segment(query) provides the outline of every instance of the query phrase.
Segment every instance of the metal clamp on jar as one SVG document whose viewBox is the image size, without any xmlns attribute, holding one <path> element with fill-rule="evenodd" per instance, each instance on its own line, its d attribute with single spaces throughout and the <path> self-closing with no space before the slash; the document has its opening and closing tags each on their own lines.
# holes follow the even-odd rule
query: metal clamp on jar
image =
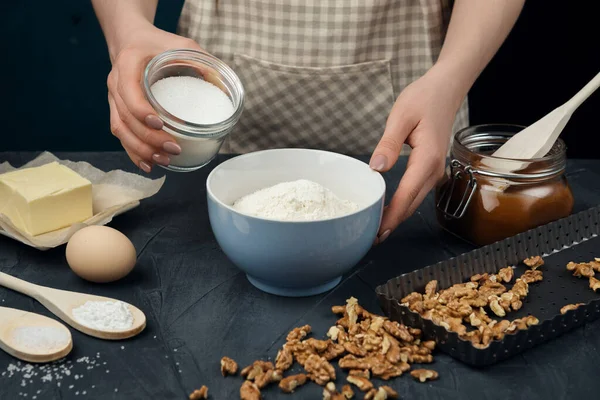
<svg viewBox="0 0 600 400">
<path fill-rule="evenodd" d="M 572 193 L 565 176 L 566 158 L 566 146 L 560 138 L 545 157 L 531 160 L 496 159 L 490 155 L 510 138 L 525 127 L 512 125 L 481 125 L 465 128 L 457 133 L 451 149 L 451 161 L 446 174 L 436 189 L 437 218 L 442 227 L 448 231 L 476 245 L 486 245 L 567 216 L 572 212 L 574 201 Z"/>
<path fill-rule="evenodd" d="M 149 62 L 144 72 L 142 86 L 146 97 L 164 123 L 163 130 L 171 135 L 180 146 L 183 152 L 177 156 L 171 156 L 171 162 L 169 166 L 164 168 L 175 171 L 184 172 L 197 170 L 210 162 L 219 151 L 225 139 L 239 120 L 242 113 L 245 95 L 243 86 L 239 78 L 230 67 L 222 61 L 207 53 L 199 51 L 182 49 L 167 51 L 158 55 Z M 162 79 L 177 76 L 186 76 L 201 79 L 214 85 L 228 96 L 232 103 L 234 111 L 230 117 L 220 122 L 203 124 L 186 121 L 174 115 L 161 106 L 153 94 L 151 88 L 153 84 Z"/>
</svg>

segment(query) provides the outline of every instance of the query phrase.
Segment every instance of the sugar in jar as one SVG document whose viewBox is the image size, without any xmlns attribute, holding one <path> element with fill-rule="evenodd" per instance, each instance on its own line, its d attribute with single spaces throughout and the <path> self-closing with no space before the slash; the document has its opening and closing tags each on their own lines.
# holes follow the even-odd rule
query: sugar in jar
<svg viewBox="0 0 600 400">
<path fill-rule="evenodd" d="M 166 169 L 182 172 L 197 170 L 210 162 L 218 153 L 224 141 L 238 121 L 242 113 L 244 102 L 244 88 L 239 78 L 232 69 L 222 61 L 205 52 L 185 49 L 165 51 L 153 58 L 147 65 L 144 72 L 142 85 L 145 96 L 163 122 L 163 130 L 172 136 L 182 149 L 181 155 L 170 156 L 171 163 Z"/>
<path fill-rule="evenodd" d="M 566 159 L 566 146 L 560 138 L 545 157 L 531 160 L 496 159 L 490 155 L 523 127 L 512 125 L 480 125 L 466 128 L 457 133 L 451 148 L 450 163 L 445 176 L 436 189 L 437 219 L 444 229 L 476 245 L 487 245 L 536 227 L 568 216 L 573 211 L 574 199 L 565 175 Z"/>
</svg>

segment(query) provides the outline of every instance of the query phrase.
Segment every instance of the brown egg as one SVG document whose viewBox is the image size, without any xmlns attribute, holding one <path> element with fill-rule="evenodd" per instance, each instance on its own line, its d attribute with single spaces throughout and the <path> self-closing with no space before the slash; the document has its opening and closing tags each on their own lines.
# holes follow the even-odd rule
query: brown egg
<svg viewBox="0 0 600 400">
<path fill-rule="evenodd" d="M 102 283 L 112 282 L 121 279 L 130 273 L 136 263 L 136 251 L 131 241 L 122 233 L 112 228 L 104 226 L 89 226 L 80 230 L 73 235 L 66 246 L 66 259 L 73 272 L 83 279 L 93 282 Z"/>
</svg>

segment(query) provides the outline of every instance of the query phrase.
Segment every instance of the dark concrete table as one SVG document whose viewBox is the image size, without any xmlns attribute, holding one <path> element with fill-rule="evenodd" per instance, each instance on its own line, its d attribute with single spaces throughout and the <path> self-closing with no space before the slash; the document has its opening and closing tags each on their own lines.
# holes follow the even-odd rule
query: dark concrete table
<svg viewBox="0 0 600 400">
<path fill-rule="evenodd" d="M 369 310 L 380 312 L 374 291 L 376 286 L 395 276 L 468 251 L 470 247 L 442 232 L 435 222 L 432 198 L 428 198 L 416 214 L 402 225 L 385 244 L 372 250 L 338 287 L 325 295 L 298 299 L 281 298 L 262 293 L 250 285 L 244 276 L 221 252 L 212 235 L 206 209 L 205 180 L 214 163 L 201 171 L 185 174 L 169 174 L 165 186 L 158 195 L 143 202 L 140 207 L 115 219 L 111 225 L 131 238 L 138 251 L 138 266 L 130 276 L 114 285 L 96 285 L 83 281 L 70 272 L 65 260 L 64 247 L 46 252 L 40 252 L 0 236 L 0 270 L 32 282 L 58 288 L 109 296 L 136 304 L 148 315 L 148 327 L 139 337 L 121 342 L 100 341 L 73 330 L 74 350 L 64 363 L 37 367 L 30 371 L 5 353 L 0 352 L 0 399 L 68 399 L 83 398 L 104 399 L 184 399 L 192 390 L 206 384 L 212 399 L 239 399 L 240 378 L 221 378 L 218 361 L 225 354 L 245 365 L 255 360 L 275 356 L 290 329 L 301 324 L 311 324 L 318 337 L 323 337 L 336 318 L 330 312 L 330 307 L 353 295 Z M 440 374 L 440 379 L 430 384 L 418 384 L 406 375 L 391 382 L 403 399 L 545 399 L 598 399 L 595 378 L 600 365 L 600 325 L 599 321 L 507 361 L 483 370 L 470 368 L 438 352 L 433 366 Z M 577 211 L 600 204 L 600 161 L 575 160 L 569 163 L 568 175 L 577 199 Z M 118 168 L 136 171 L 122 153 L 58 154 L 62 158 L 88 161 L 104 170 Z M 34 300 L 0 287 L 0 305 L 51 315 L 48 311 Z M 32 153 L 0 153 L 0 160 L 20 165 L 34 157 Z M 321 388 L 311 384 L 300 389 L 292 398 L 321 399 Z M 395 188 L 407 161 L 402 159 L 396 169 L 385 176 L 390 189 Z M 274 386 L 264 392 L 267 399 L 289 398 Z"/>
</svg>

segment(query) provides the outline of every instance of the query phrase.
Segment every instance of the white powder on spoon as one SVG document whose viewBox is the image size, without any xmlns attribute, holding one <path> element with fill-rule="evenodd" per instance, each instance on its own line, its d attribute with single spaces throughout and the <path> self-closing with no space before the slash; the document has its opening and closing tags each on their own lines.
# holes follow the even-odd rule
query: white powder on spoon
<svg viewBox="0 0 600 400">
<path fill-rule="evenodd" d="M 161 79 L 153 84 L 150 89 L 159 104 L 170 113 L 185 121 L 200 124 L 212 124 L 221 122 L 227 120 L 235 112 L 233 104 L 229 97 L 221 90 L 216 86 L 201 79 L 187 76 L 174 76 Z"/>
<path fill-rule="evenodd" d="M 13 345 L 20 349 L 36 353 L 43 352 L 50 352 L 54 350 L 59 350 L 65 348 L 69 342 L 69 333 L 63 329 L 50 326 L 25 326 L 13 329 L 11 337 Z"/>
<path fill-rule="evenodd" d="M 120 301 L 87 301 L 85 304 L 72 310 L 73 315 L 76 321 L 89 328 L 105 331 L 109 330 L 116 331 L 127 330 L 133 326 L 133 316 L 126 304 Z"/>
<path fill-rule="evenodd" d="M 233 208 L 241 213 L 262 218 L 284 221 L 316 221 L 343 216 L 358 210 L 358 205 L 350 201 L 341 199 L 328 189 L 317 183 L 307 180 L 296 180 L 298 181 L 284 182 L 255 192 L 239 199 L 233 204 Z"/>
</svg>

